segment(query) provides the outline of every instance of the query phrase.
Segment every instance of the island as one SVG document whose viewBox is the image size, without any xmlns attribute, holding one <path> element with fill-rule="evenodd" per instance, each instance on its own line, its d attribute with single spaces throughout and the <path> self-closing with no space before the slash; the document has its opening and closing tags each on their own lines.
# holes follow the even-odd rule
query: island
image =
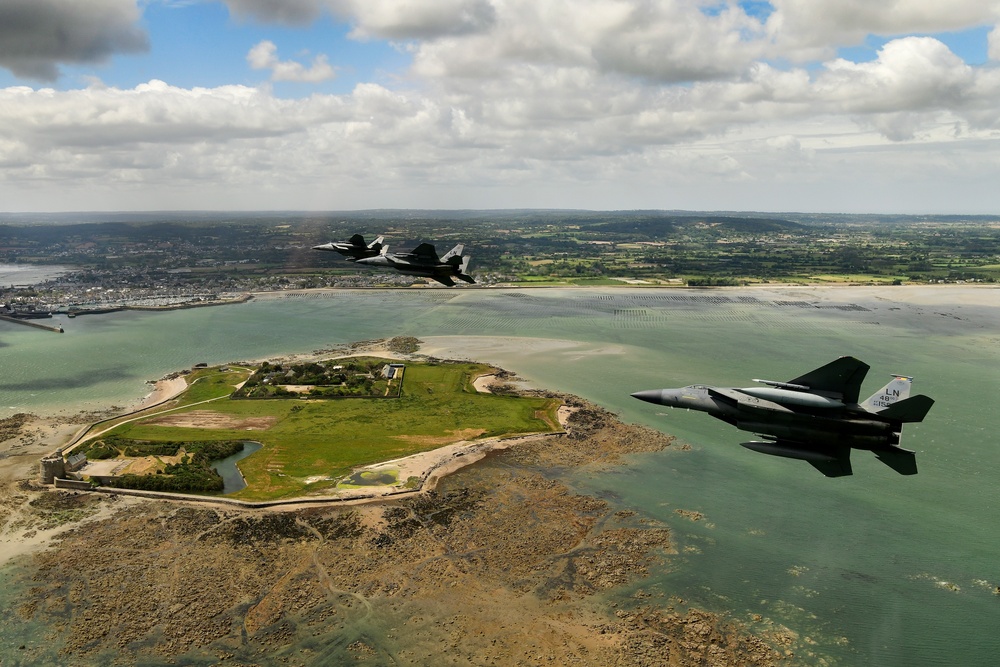
<svg viewBox="0 0 1000 667">
<path fill-rule="evenodd" d="M 255 398 L 234 395 L 252 377 L 302 381 L 293 368 L 301 359 L 197 368 L 168 382 L 184 390 L 132 413 L 108 417 L 76 437 L 65 466 L 78 450 L 93 452 L 99 461 L 153 459 L 146 476 L 166 477 L 218 444 L 251 438 L 262 445 L 242 465 L 248 484 L 235 501 L 217 493 L 181 494 L 111 489 L 99 493 L 53 488 L 25 478 L 3 487 L 4 533 L 27 541 L 46 533 L 52 548 L 32 552 L 8 566 L 0 603 L 10 610 L 0 636 L 18 638 L 11 648 L 23 665 L 65 661 L 83 665 L 113 662 L 157 664 L 425 664 L 740 665 L 814 664 L 807 639 L 764 618 L 731 618 L 699 609 L 663 590 L 642 590 L 641 581 L 652 570 L 672 567 L 677 555 L 668 526 L 594 496 L 574 491 L 563 479 L 572 471 L 600 470 L 644 451 L 684 457 L 669 436 L 644 426 L 624 424 L 609 412 L 572 395 L 522 388 L 510 374 L 482 363 L 449 361 L 411 354 L 382 357 L 370 346 L 353 357 L 360 364 L 404 367 L 400 391 L 373 381 L 368 396 L 317 396 L 311 388 Z M 349 366 L 343 359 L 308 360 L 325 366 Z M 426 458 L 412 475 L 403 462 Z M 397 493 L 372 494 L 372 488 L 395 489 Z"/>
<path fill-rule="evenodd" d="M 236 364 L 197 368 L 186 374 L 185 389 L 174 398 L 155 407 L 96 424 L 71 445 L 42 460 L 42 479 L 61 488 L 123 492 L 128 489 L 145 491 L 214 494 L 228 490 L 213 464 L 257 444 L 239 464 L 240 490 L 226 494 L 226 501 L 244 504 L 333 501 L 418 491 L 432 472 L 449 464 L 473 462 L 489 451 L 509 446 L 511 439 L 562 433 L 563 402 L 554 396 L 519 394 L 508 389 L 496 393 L 477 379 L 504 377 L 503 371 L 483 364 L 427 359 L 398 360 L 362 355 L 286 363 Z"/>
</svg>

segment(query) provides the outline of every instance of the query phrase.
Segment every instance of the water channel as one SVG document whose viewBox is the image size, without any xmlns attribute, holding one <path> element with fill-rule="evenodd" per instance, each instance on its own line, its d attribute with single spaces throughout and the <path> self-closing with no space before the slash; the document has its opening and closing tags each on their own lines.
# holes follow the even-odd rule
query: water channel
<svg viewBox="0 0 1000 667">
<path fill-rule="evenodd" d="M 241 490 L 246 487 L 246 482 L 238 467 L 237 463 L 262 448 L 262 444 L 255 441 L 244 441 L 242 450 L 223 459 L 213 462 L 212 467 L 224 480 L 223 494 L 230 494 Z"/>
</svg>

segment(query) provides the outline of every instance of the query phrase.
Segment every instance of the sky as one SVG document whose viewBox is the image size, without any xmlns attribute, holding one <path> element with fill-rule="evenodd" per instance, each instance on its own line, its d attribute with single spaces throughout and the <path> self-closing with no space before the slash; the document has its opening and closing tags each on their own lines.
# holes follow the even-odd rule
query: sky
<svg viewBox="0 0 1000 667">
<path fill-rule="evenodd" d="M 0 0 L 0 211 L 476 209 L 527 208 L 874 213 L 1000 214 L 1000 0 L 420 0 Z"/>
</svg>

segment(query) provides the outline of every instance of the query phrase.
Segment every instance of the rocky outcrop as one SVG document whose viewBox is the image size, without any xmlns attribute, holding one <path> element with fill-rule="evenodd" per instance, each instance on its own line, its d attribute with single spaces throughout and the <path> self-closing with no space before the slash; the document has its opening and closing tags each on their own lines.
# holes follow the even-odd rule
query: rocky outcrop
<svg viewBox="0 0 1000 667">
<path fill-rule="evenodd" d="M 41 554 L 13 585 L 20 590 L 14 623 L 31 623 L 53 628 L 53 649 L 28 645 L 20 659 L 43 662 L 56 649 L 60 659 L 77 664 L 95 663 L 113 655 L 118 662 L 220 660 L 238 664 L 336 664 L 647 665 L 771 665 L 782 659 L 774 649 L 739 627 L 704 612 L 684 609 L 673 600 L 637 594 L 629 604 L 609 603 L 605 595 L 669 563 L 673 553 L 668 529 L 628 511 L 615 512 L 604 500 L 574 493 L 547 473 L 557 467 L 610 464 L 625 454 L 668 446 L 670 439 L 647 429 L 624 425 L 602 410 L 579 403 L 568 436 L 525 442 L 444 479 L 434 491 L 382 504 L 278 511 L 250 511 L 129 500 L 109 520 L 93 521 L 66 534 L 55 548 Z"/>
</svg>

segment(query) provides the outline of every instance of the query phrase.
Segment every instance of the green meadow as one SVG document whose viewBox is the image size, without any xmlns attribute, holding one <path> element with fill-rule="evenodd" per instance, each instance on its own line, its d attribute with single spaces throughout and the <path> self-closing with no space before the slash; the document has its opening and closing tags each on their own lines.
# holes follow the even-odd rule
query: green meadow
<svg viewBox="0 0 1000 667">
<path fill-rule="evenodd" d="M 259 500 L 284 498 L 329 489 L 354 468 L 430 450 L 456 441 L 559 430 L 556 412 L 561 402 L 556 399 L 480 394 L 471 386 L 475 377 L 493 372 L 488 365 L 469 363 L 408 362 L 400 398 L 373 398 L 236 400 L 228 398 L 236 383 L 249 373 L 243 369 L 197 371 L 187 392 L 179 398 L 182 409 L 169 412 L 173 420 L 187 412 L 209 411 L 229 424 L 230 428 L 157 425 L 158 416 L 118 426 L 113 432 L 127 438 L 152 441 L 255 440 L 264 446 L 239 464 L 248 486 L 230 497 Z"/>
</svg>

